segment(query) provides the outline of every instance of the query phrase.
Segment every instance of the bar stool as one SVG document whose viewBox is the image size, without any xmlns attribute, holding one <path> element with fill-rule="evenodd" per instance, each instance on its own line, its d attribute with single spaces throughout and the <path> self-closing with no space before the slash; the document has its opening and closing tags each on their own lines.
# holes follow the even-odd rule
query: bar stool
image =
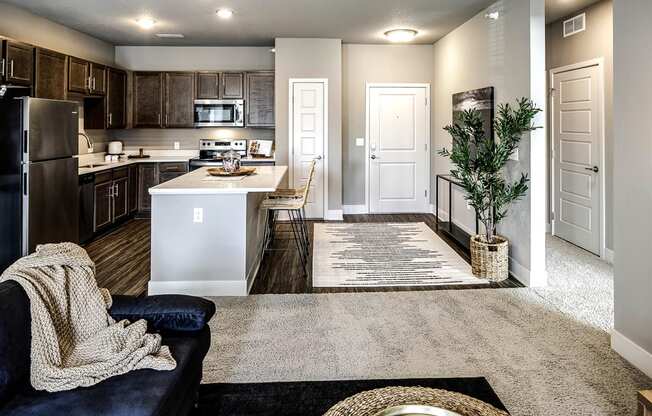
<svg viewBox="0 0 652 416">
<path fill-rule="evenodd" d="M 312 161 L 310 167 L 308 178 L 305 186 L 299 189 L 280 189 L 268 195 L 261 205 L 261 209 L 267 210 L 267 225 L 264 238 L 263 251 L 270 251 L 276 235 L 276 225 L 279 212 L 285 212 L 288 216 L 297 249 L 299 253 L 304 271 L 307 275 L 307 269 L 310 252 L 310 242 L 307 224 L 305 220 L 305 205 L 307 201 L 312 180 L 313 180 L 316 162 Z"/>
</svg>

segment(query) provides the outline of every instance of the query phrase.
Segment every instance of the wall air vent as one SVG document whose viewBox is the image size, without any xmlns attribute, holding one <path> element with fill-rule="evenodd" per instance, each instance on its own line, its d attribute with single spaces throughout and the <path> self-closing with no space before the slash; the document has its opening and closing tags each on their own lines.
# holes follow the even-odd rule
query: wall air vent
<svg viewBox="0 0 652 416">
<path fill-rule="evenodd" d="M 583 13 L 579 15 L 567 20 L 563 21 L 563 36 L 568 37 L 576 34 L 586 30 L 586 15 L 587 14 Z"/>
</svg>

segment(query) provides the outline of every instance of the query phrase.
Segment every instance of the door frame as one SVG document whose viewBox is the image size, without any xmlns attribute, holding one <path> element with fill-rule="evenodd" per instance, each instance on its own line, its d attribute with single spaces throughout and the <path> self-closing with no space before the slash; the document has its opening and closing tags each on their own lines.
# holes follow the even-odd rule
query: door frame
<svg viewBox="0 0 652 416">
<path fill-rule="evenodd" d="M 288 90 L 289 104 L 288 119 L 289 123 L 288 136 L 289 141 L 288 154 L 288 165 L 289 187 L 294 188 L 294 122 L 293 118 L 294 102 L 294 85 L 302 83 L 322 83 L 324 90 L 324 100 L 323 104 L 324 108 L 323 129 L 324 133 L 323 144 L 323 173 L 323 219 L 327 219 L 329 210 L 328 189 L 328 169 L 329 159 L 328 155 L 329 141 L 329 132 L 328 128 L 329 120 L 329 116 L 328 78 L 290 78 Z"/>
<path fill-rule="evenodd" d="M 431 180 L 430 176 L 431 172 L 431 104 L 430 83 L 381 83 L 365 82 L 365 166 L 365 212 L 370 213 L 370 147 L 369 143 L 371 110 L 370 105 L 371 88 L 425 88 L 426 92 L 426 148 L 425 153 L 427 154 L 426 163 L 426 180 L 428 196 L 428 203 L 426 204 L 424 213 L 429 213 L 428 207 L 430 206 L 431 194 Z"/>
<path fill-rule="evenodd" d="M 594 66 L 598 66 L 598 81 L 601 117 L 599 137 L 599 158 L 601 166 L 600 172 L 598 176 L 600 189 L 600 199 L 599 203 L 600 209 L 599 229 L 600 237 L 600 258 L 607 260 L 606 237 L 606 159 L 605 145 L 606 123 L 605 81 L 604 66 L 604 57 L 597 58 L 560 67 L 550 69 L 550 91 L 554 93 L 554 76 L 562 73 Z M 552 235 L 556 235 L 556 222 L 557 218 L 555 192 L 557 182 L 556 159 L 559 155 L 555 151 L 555 124 L 556 116 L 555 99 L 550 95 L 550 121 L 551 157 L 550 161 L 551 173 L 550 177 L 551 182 L 549 198 L 552 217 L 551 222 L 551 231 Z"/>
</svg>

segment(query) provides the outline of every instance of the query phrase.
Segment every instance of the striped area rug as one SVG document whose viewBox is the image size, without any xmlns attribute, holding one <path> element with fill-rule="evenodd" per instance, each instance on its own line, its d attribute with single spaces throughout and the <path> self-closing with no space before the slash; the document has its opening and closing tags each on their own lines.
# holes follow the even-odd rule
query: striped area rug
<svg viewBox="0 0 652 416">
<path fill-rule="evenodd" d="M 371 287 L 394 286 L 433 286 L 442 285 L 489 284 L 487 280 L 476 278 L 472 274 L 470 265 L 428 227 L 425 223 L 318 223 L 314 224 L 313 287 Z"/>
</svg>

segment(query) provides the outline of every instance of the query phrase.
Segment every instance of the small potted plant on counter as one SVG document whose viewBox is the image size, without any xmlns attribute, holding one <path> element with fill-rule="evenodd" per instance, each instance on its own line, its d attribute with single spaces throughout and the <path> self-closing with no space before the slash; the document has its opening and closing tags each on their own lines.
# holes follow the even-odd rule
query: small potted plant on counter
<svg viewBox="0 0 652 416">
<path fill-rule="evenodd" d="M 527 174 L 522 174 L 519 180 L 509 183 L 502 171 L 511 154 L 518 148 L 521 138 L 525 133 L 537 129 L 532 124 L 535 117 L 540 111 L 528 98 L 521 98 L 516 109 L 506 103 L 498 106 L 498 114 L 493 123 L 497 141 L 484 131 L 482 118 L 479 112 L 473 109 L 463 111 L 455 123 L 444 128 L 453 137 L 451 150 L 443 149 L 438 153 L 442 156 L 449 157 L 454 166 L 450 174 L 459 181 L 466 192 L 465 198 L 475 210 L 485 232 L 471 237 L 471 248 L 472 270 L 475 276 L 494 281 L 500 281 L 508 278 L 508 239 L 497 234 L 497 226 L 506 217 L 510 203 L 520 199 L 527 193 L 529 180 Z"/>
</svg>

